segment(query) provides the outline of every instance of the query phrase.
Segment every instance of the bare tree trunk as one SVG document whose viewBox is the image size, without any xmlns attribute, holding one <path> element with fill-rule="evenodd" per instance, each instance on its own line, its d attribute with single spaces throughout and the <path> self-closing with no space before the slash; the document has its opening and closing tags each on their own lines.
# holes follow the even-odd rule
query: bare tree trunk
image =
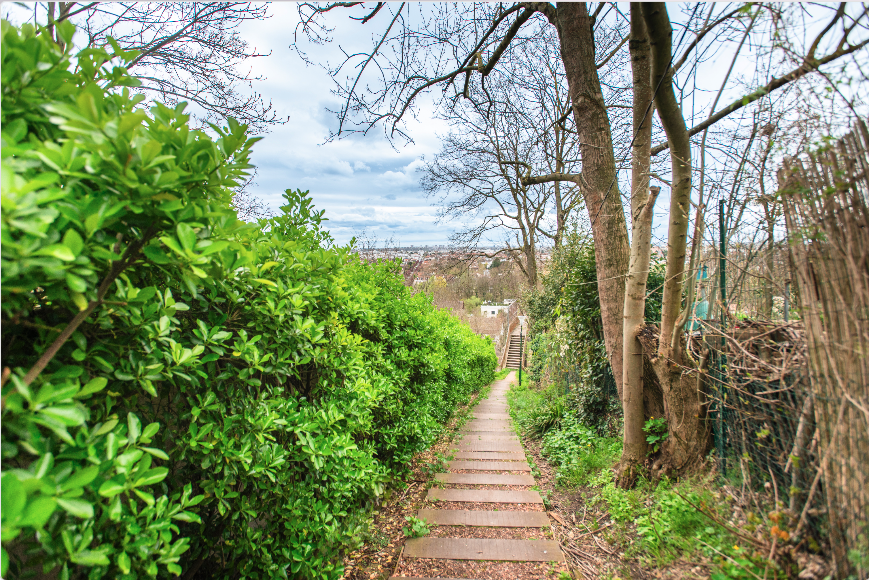
<svg viewBox="0 0 869 580">
<path fill-rule="evenodd" d="M 560 248 L 563 237 L 565 225 L 565 219 L 561 189 L 561 181 L 555 181 L 553 185 L 554 189 L 556 214 L 556 232 L 554 242 L 555 248 Z M 564 169 L 562 153 L 562 148 L 561 137 L 564 132 L 559 130 L 557 123 L 554 128 L 555 134 L 556 173 L 562 173 Z"/>
<path fill-rule="evenodd" d="M 538 271 L 536 259 L 536 247 L 533 243 L 522 249 L 525 257 L 526 271 L 527 280 L 531 288 L 535 288 L 538 280 Z"/>
<path fill-rule="evenodd" d="M 565 68 L 582 160 L 584 182 L 582 191 L 591 222 L 594 241 L 598 284 L 605 345 L 620 399 L 622 395 L 623 363 L 623 313 L 625 289 L 624 277 L 628 270 L 630 252 L 626 223 L 616 179 L 616 170 L 610 126 L 595 61 L 595 46 L 591 20 L 585 3 L 558 2 L 556 18 L 562 58 Z"/>
<path fill-rule="evenodd" d="M 653 83 L 659 87 L 655 98 L 657 110 L 669 141 L 673 179 L 668 226 L 668 251 L 662 309 L 662 317 L 656 355 L 653 365 L 663 392 L 668 431 L 668 436 L 652 475 L 680 471 L 691 466 L 705 449 L 707 437 L 702 415 L 705 408 L 700 404 L 696 378 L 690 373 L 683 373 L 684 345 L 680 334 L 675 333 L 680 313 L 687 243 L 688 219 L 691 191 L 691 155 L 689 134 L 672 83 L 672 28 L 664 3 L 643 3 L 642 10 L 651 45 Z"/>
<path fill-rule="evenodd" d="M 767 235 L 766 246 L 766 257 L 765 262 L 767 278 L 763 279 L 763 294 L 760 314 L 769 320 L 773 318 L 774 270 L 774 239 L 776 216 L 776 199 L 766 195 L 766 165 L 773 148 L 774 141 L 770 135 L 761 160 L 759 182 L 761 204 L 763 208 Z"/>
<path fill-rule="evenodd" d="M 623 450 L 618 470 L 618 486 L 629 489 L 635 484 L 638 468 L 645 458 L 648 446 L 644 435 L 643 374 L 643 349 L 637 337 L 644 324 L 645 296 L 651 257 L 651 235 L 654 206 L 660 187 L 653 187 L 650 194 L 649 183 L 652 116 L 652 94 L 649 38 L 638 3 L 631 3 L 631 37 L 629 42 L 633 79 L 633 128 L 631 209 L 632 227 L 629 270 L 625 286 L 623 337 L 624 361 L 622 403 L 624 419 Z"/>
<path fill-rule="evenodd" d="M 775 224 L 775 220 L 772 216 L 769 208 L 764 207 L 765 213 L 766 229 L 767 237 L 765 262 L 766 270 L 766 277 L 763 281 L 763 292 L 761 308 L 761 315 L 768 320 L 773 320 L 773 298 L 775 285 L 774 278 L 775 268 L 774 257 L 775 243 L 774 238 Z"/>
</svg>

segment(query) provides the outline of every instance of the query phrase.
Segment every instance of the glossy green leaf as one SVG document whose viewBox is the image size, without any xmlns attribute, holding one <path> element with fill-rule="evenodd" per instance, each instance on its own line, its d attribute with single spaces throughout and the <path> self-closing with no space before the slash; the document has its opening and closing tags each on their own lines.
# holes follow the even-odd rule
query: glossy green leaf
<svg viewBox="0 0 869 580">
<path fill-rule="evenodd" d="M 66 491 L 71 489 L 83 487 L 91 483 L 96 478 L 99 473 L 99 466 L 90 466 L 75 472 L 61 484 L 61 491 Z"/>
<path fill-rule="evenodd" d="M 98 491 L 99 495 L 106 497 L 114 497 L 125 490 L 125 479 L 121 476 L 116 476 L 113 478 L 105 481 L 100 487 Z"/>
<path fill-rule="evenodd" d="M 77 564 L 90 567 L 97 566 L 106 566 L 110 564 L 108 557 L 104 551 L 84 550 L 71 556 L 71 561 Z"/>
<path fill-rule="evenodd" d="M 94 514 L 93 505 L 86 501 L 77 499 L 59 498 L 58 497 L 57 502 L 59 506 L 70 514 L 79 518 L 86 519 L 92 518 Z"/>
</svg>

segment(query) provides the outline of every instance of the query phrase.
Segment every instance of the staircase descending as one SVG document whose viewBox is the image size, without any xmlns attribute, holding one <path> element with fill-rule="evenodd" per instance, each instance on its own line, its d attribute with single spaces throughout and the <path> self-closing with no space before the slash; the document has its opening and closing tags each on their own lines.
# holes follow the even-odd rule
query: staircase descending
<svg viewBox="0 0 869 580">
<path fill-rule="evenodd" d="M 522 346 L 525 338 L 518 334 L 512 334 L 510 340 L 505 368 L 517 369 L 520 367 L 522 360 Z"/>
<path fill-rule="evenodd" d="M 395 575 L 389 580 L 450 580 L 467 578 L 485 580 L 522 577 L 529 578 L 568 573 L 559 541 L 547 538 L 545 531 L 551 525 L 540 495 L 533 487 L 535 480 L 519 439 L 514 430 L 508 410 L 506 394 L 515 378 L 515 372 L 505 378 L 493 384 L 488 397 L 473 410 L 473 419 L 463 425 L 461 440 L 454 444 L 453 459 L 448 462 L 448 472 L 435 474 L 436 485 L 429 489 L 427 498 L 431 503 L 428 509 L 420 509 L 417 515 L 435 529 L 428 537 L 411 538 L 406 541 Z M 504 539 L 504 537 L 525 537 L 531 539 Z M 518 348 L 519 335 L 513 337 Z"/>
</svg>

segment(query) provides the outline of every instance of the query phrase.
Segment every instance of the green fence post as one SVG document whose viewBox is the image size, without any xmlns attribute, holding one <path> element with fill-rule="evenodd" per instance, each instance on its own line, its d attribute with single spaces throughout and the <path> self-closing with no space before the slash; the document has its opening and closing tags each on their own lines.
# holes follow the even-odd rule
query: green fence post
<svg viewBox="0 0 869 580">
<path fill-rule="evenodd" d="M 726 476 L 726 453 L 724 415 L 726 393 L 725 382 L 727 359 L 725 353 L 726 341 L 724 334 L 726 327 L 726 234 L 725 211 L 725 202 L 722 198 L 719 203 L 719 285 L 721 305 L 720 329 L 722 334 L 720 340 L 720 348 L 718 358 L 718 392 L 717 443 L 717 449 L 719 456 L 721 474 Z"/>
</svg>

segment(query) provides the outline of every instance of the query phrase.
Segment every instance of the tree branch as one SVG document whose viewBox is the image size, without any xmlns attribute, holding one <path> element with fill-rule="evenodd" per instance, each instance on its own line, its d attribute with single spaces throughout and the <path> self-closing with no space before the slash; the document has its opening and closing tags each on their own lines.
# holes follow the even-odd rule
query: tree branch
<svg viewBox="0 0 869 580">
<path fill-rule="evenodd" d="M 572 182 L 581 188 L 582 174 L 553 173 L 543 175 L 526 177 L 522 177 L 522 184 L 527 187 L 531 185 L 555 182 Z"/>
<path fill-rule="evenodd" d="M 349 17 L 354 20 L 361 21 L 363 25 L 373 18 L 382 8 L 386 3 L 384 2 L 378 2 L 375 8 L 366 16 L 362 18 Z"/>
<path fill-rule="evenodd" d="M 599 69 L 606 65 L 618 52 L 624 45 L 624 44 L 630 40 L 631 36 L 628 33 L 621 41 L 610 53 L 600 64 L 596 65 L 596 68 Z"/>
<path fill-rule="evenodd" d="M 28 371 L 23 380 L 25 385 L 31 384 L 41 373 L 65 343 L 98 306 L 102 304 L 105 296 L 112 284 L 122 272 L 136 260 L 142 247 L 149 241 L 156 231 L 156 226 L 152 225 L 142 238 L 130 244 L 120 260 L 112 262 L 110 269 L 98 288 L 96 298 L 88 303 L 87 307 L 75 316 L 37 361 Z"/>
<path fill-rule="evenodd" d="M 763 87 L 735 101 L 720 111 L 712 115 L 708 119 L 689 130 L 689 136 L 692 137 L 736 111 L 781 87 L 800 78 L 826 64 L 846 55 L 853 53 L 869 44 L 869 39 L 853 46 L 838 50 L 833 53 L 814 62 L 806 62 L 796 69 L 782 77 L 775 78 Z M 653 156 L 669 148 L 669 143 L 665 142 L 657 145 L 650 150 Z"/>
<path fill-rule="evenodd" d="M 536 11 L 532 9 L 527 9 L 520 14 L 508 30 L 506 34 L 499 45 L 496 49 L 485 68 L 481 71 L 483 77 L 488 76 L 491 72 L 503 53 L 512 41 L 521 27 Z"/>
</svg>

